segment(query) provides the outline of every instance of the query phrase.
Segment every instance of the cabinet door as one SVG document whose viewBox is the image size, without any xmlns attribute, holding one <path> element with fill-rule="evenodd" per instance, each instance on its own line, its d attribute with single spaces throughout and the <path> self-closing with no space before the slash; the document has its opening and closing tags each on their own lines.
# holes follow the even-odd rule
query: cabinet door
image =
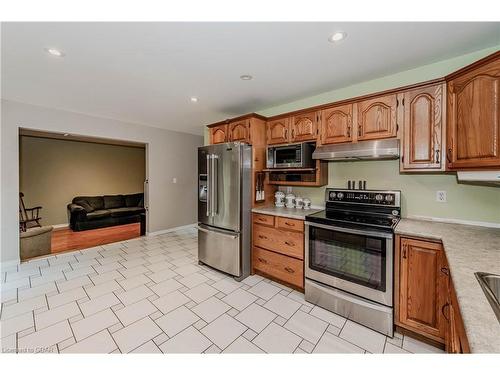
<svg viewBox="0 0 500 375">
<path fill-rule="evenodd" d="M 442 164 L 442 130 L 444 103 L 443 97 L 444 93 L 444 88 L 442 84 L 434 86 L 421 88 L 410 91 L 404 93 L 403 158 L 403 169 L 440 169 Z"/>
<path fill-rule="evenodd" d="M 353 105 L 351 104 L 330 108 L 323 110 L 321 114 L 320 137 L 322 144 L 329 144 L 349 142 L 352 140 L 352 119 Z"/>
<path fill-rule="evenodd" d="M 292 117 L 290 128 L 291 128 L 291 141 L 296 142 L 312 140 L 317 140 L 318 131 L 319 113 L 317 112 L 309 112 L 307 113 L 303 113 Z"/>
<path fill-rule="evenodd" d="M 370 99 L 357 103 L 357 124 L 358 140 L 368 140 L 395 137 L 397 134 L 397 126 L 396 122 L 397 106 L 397 99 L 395 94 Z"/>
<path fill-rule="evenodd" d="M 219 125 L 221 126 L 217 126 L 210 128 L 210 143 L 213 144 L 223 143 L 227 141 L 228 137 L 227 138 L 228 125 Z"/>
<path fill-rule="evenodd" d="M 405 238 L 401 238 L 400 255 L 400 267 L 399 322 L 418 333 L 443 341 L 445 334 L 446 323 L 441 310 L 445 307 L 447 294 L 446 281 L 446 276 L 441 270 L 444 264 L 443 250 L 441 244 Z"/>
<path fill-rule="evenodd" d="M 283 118 L 267 122 L 267 144 L 272 144 L 289 143 L 289 118 Z"/>
<path fill-rule="evenodd" d="M 246 142 L 250 143 L 250 120 L 248 119 L 239 121 L 233 122 L 229 124 L 229 135 L 228 140 L 232 142 L 237 141 Z"/>
<path fill-rule="evenodd" d="M 447 155 L 448 167 L 452 169 L 489 167 L 500 167 L 500 58 L 489 63 L 466 73 L 448 82 L 448 108 L 447 119 L 448 146 Z"/>
</svg>

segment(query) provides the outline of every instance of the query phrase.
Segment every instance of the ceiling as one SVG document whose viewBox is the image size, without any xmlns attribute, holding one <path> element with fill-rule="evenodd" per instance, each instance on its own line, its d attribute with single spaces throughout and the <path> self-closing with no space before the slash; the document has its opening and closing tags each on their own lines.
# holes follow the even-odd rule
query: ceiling
<svg viewBox="0 0 500 375">
<path fill-rule="evenodd" d="M 500 23 L 198 23 L 2 23 L 2 96 L 7 99 L 202 135 L 203 125 L 401 71 L 500 44 Z M 329 43 L 328 37 L 337 30 L 347 31 L 348 37 L 338 44 Z M 66 56 L 59 58 L 49 55 L 43 50 L 50 47 L 61 49 Z M 255 79 L 245 82 L 238 77 L 250 73 Z M 190 101 L 191 95 L 200 98 L 196 104 Z"/>
</svg>

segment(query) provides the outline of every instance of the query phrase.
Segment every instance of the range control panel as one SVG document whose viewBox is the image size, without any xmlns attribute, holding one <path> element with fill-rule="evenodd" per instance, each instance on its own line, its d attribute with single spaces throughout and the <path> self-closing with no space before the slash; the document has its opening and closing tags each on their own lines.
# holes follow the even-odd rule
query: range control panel
<svg viewBox="0 0 500 375">
<path fill-rule="evenodd" d="M 385 206 L 400 207 L 400 191 L 389 191 L 367 190 L 358 190 L 336 189 L 326 189 L 326 202 L 339 202 L 352 203 L 367 204 Z"/>
</svg>

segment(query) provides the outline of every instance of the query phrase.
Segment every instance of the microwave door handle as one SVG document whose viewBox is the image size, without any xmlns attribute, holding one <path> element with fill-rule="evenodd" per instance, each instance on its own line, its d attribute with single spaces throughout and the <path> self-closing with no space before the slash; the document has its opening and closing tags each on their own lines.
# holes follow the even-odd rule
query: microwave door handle
<svg viewBox="0 0 500 375">
<path fill-rule="evenodd" d="M 207 164 L 206 168 L 207 172 L 207 184 L 206 205 L 206 216 L 209 217 L 211 213 L 210 211 L 211 199 L 210 195 L 212 190 L 210 185 L 211 185 L 210 181 L 211 177 L 211 173 L 210 169 L 211 165 L 211 155 L 207 154 L 206 158 L 207 160 Z"/>
</svg>

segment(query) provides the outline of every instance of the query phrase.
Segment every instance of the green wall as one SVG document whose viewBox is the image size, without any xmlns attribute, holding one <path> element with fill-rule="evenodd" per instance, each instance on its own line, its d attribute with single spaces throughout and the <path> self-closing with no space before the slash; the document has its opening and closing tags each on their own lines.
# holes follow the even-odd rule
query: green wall
<svg viewBox="0 0 500 375">
<path fill-rule="evenodd" d="M 402 191 L 403 216 L 427 216 L 431 217 L 500 223 L 500 187 L 478 186 L 458 183 L 455 174 L 399 174 L 399 161 L 394 161 L 346 162 L 329 162 L 329 187 L 347 187 L 347 180 L 366 180 L 368 189 L 398 189 Z M 257 111 L 261 115 L 270 116 L 308 107 L 411 84 L 442 77 L 466 65 L 492 53 L 500 49 L 499 45 L 494 47 L 384 77 L 328 92 L 270 108 Z M 302 196 L 311 198 L 314 204 L 323 204 L 325 188 L 293 188 L 294 193 Z M 447 194 L 447 202 L 442 204 L 435 201 L 437 190 L 445 190 Z"/>
</svg>

